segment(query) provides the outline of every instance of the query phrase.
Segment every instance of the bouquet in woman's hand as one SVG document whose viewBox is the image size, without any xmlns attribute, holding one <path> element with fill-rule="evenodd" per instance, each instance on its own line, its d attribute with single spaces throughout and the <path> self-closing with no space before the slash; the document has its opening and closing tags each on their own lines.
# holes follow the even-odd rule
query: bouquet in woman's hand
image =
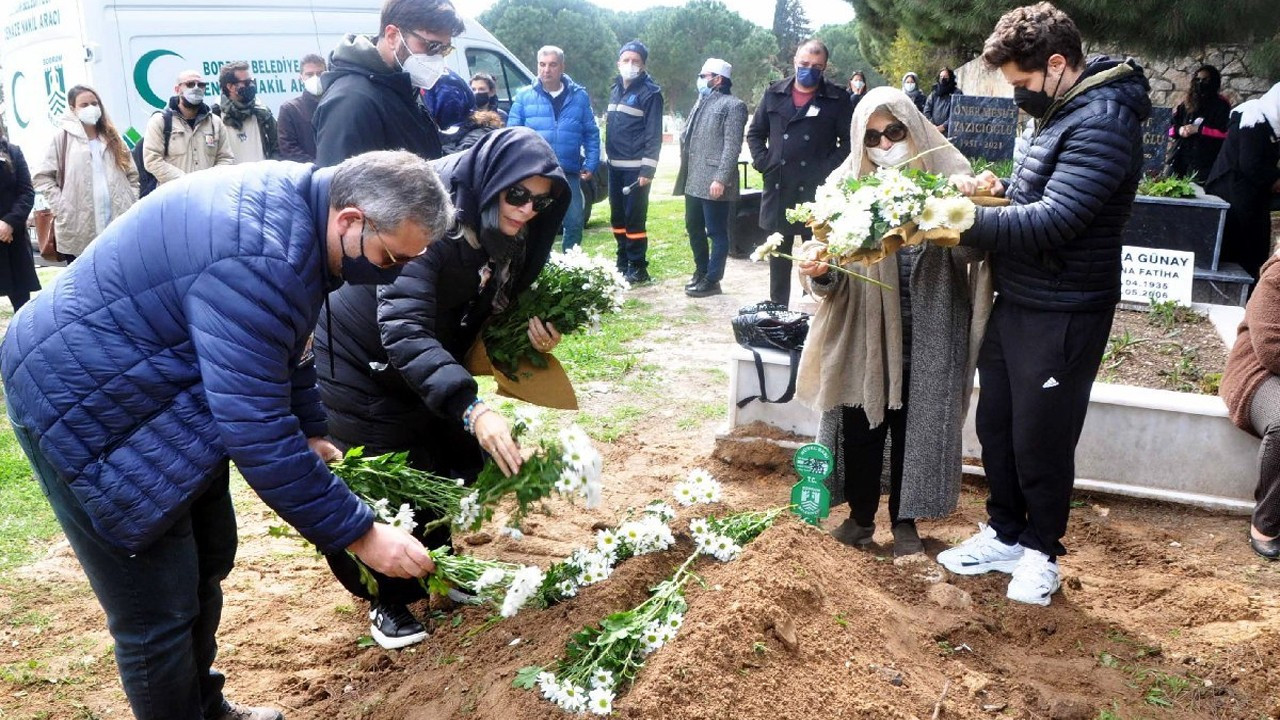
<svg viewBox="0 0 1280 720">
<path fill-rule="evenodd" d="M 870 265 L 895 252 L 902 246 L 929 242 L 948 247 L 958 244 L 960 233 L 972 227 L 976 214 L 975 203 L 951 186 L 946 177 L 914 169 L 879 168 L 872 174 L 859 177 L 854 172 L 829 178 L 818 190 L 814 201 L 801 204 L 786 211 L 787 221 L 803 223 L 813 229 L 815 239 L 826 245 L 815 260 L 839 266 L 857 261 Z"/>
<path fill-rule="evenodd" d="M 603 314 L 620 310 L 628 285 L 610 261 L 589 256 L 576 246 L 563 254 L 553 254 L 536 281 L 501 314 L 495 317 L 484 330 L 483 339 L 492 366 L 509 378 L 518 381 L 517 370 L 522 360 L 526 360 L 536 368 L 546 368 L 548 363 L 544 355 L 532 347 L 528 335 L 528 320 L 535 317 L 552 325 L 563 335 L 598 328 Z"/>
</svg>

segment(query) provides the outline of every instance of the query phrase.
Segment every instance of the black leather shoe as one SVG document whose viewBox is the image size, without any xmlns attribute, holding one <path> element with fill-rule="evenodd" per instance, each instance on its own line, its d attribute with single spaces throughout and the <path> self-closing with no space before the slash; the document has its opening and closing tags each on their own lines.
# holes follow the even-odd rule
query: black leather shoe
<svg viewBox="0 0 1280 720">
<path fill-rule="evenodd" d="M 705 277 L 704 273 L 699 272 L 695 272 L 689 281 L 685 286 L 685 290 L 690 290 L 696 287 Z"/>
<path fill-rule="evenodd" d="M 637 268 L 633 267 L 630 273 L 626 274 L 625 278 L 630 285 L 641 285 L 650 283 L 652 279 L 646 268 Z"/>
<path fill-rule="evenodd" d="M 1248 533 L 1250 545 L 1254 552 L 1263 558 L 1274 561 L 1280 558 L 1280 537 L 1274 538 L 1270 540 L 1262 540 L 1255 538 L 1251 530 Z"/>
<path fill-rule="evenodd" d="M 923 544 L 918 534 L 915 522 L 911 520 L 903 520 L 892 525 L 892 532 L 894 539 L 893 553 L 896 558 L 924 552 Z"/>
<path fill-rule="evenodd" d="M 722 290 L 719 282 L 713 282 L 703 278 L 698 284 L 690 288 L 686 288 L 686 295 L 692 297 L 698 298 L 711 296 L 721 294 Z"/>
</svg>

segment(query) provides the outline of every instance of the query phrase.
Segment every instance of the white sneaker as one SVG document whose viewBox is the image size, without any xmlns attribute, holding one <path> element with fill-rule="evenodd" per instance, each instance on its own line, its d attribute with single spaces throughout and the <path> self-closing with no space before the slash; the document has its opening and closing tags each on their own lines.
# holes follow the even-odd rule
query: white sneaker
<svg viewBox="0 0 1280 720">
<path fill-rule="evenodd" d="M 989 525 L 979 524 L 980 531 L 959 545 L 939 553 L 936 560 L 950 572 L 960 575 L 976 575 L 994 571 L 1012 573 L 1025 552 L 1021 544 L 1007 545 L 998 539 L 995 531 Z"/>
<path fill-rule="evenodd" d="M 1059 567 L 1047 554 L 1027 548 L 1013 571 L 1007 592 L 1007 598 L 1023 603 L 1048 606 L 1052 595 L 1060 589 L 1061 585 Z"/>
</svg>

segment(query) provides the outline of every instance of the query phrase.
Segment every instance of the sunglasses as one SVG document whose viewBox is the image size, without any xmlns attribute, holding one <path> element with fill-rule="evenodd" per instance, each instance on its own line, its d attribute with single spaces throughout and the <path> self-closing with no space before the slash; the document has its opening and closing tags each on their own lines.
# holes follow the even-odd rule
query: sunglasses
<svg viewBox="0 0 1280 720">
<path fill-rule="evenodd" d="M 208 83 L 204 81 L 197 81 L 193 80 L 182 83 L 183 86 L 189 89 L 196 88 L 205 89 L 208 87 Z"/>
<path fill-rule="evenodd" d="M 425 254 L 430 246 L 424 247 L 422 251 L 412 256 L 400 257 L 393 253 L 386 243 L 382 236 L 381 232 L 373 222 L 367 216 L 363 220 L 363 226 L 361 232 L 362 241 L 363 240 L 366 228 L 373 230 L 373 237 L 376 238 L 390 262 L 389 267 L 405 264 L 412 260 Z"/>
<path fill-rule="evenodd" d="M 505 201 L 514 207 L 519 208 L 532 201 L 534 213 L 540 213 L 549 209 L 555 200 L 550 194 L 542 195 L 534 195 L 529 189 L 522 185 L 513 185 L 505 191 Z"/>
<path fill-rule="evenodd" d="M 407 34 L 412 36 L 424 44 L 425 47 L 424 54 L 428 56 L 437 56 L 446 57 L 452 53 L 454 49 L 451 43 L 426 39 L 426 38 L 412 31 L 406 31 Z"/>
<path fill-rule="evenodd" d="M 883 131 L 868 129 L 864 136 L 864 145 L 868 147 L 879 146 L 882 137 L 887 138 L 892 142 L 896 143 L 905 139 L 908 134 L 907 128 L 902 123 L 892 123 L 886 127 Z"/>
</svg>

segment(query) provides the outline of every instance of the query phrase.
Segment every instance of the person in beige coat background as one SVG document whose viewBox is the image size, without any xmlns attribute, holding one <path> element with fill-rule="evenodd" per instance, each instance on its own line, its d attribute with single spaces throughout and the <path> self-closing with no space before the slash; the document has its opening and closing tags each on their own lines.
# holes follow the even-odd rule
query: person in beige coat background
<svg viewBox="0 0 1280 720">
<path fill-rule="evenodd" d="M 235 159 L 222 119 L 215 115 L 203 99 L 208 83 L 197 71 L 187 70 L 179 75 L 167 108 L 153 114 L 148 123 L 144 139 L 143 155 L 146 168 L 155 178 L 158 186 L 189 173 L 219 165 L 234 165 Z M 172 115 L 170 135 L 166 153 L 165 136 L 165 115 Z"/>
<path fill-rule="evenodd" d="M 71 260 L 80 255 L 103 230 L 137 201 L 139 190 L 139 175 L 128 150 L 106 112 L 96 91 L 87 86 L 76 85 L 67 92 L 68 114 L 59 122 L 59 128 L 32 178 L 34 188 L 43 195 L 55 218 L 55 231 L 58 253 L 65 260 Z"/>
</svg>

